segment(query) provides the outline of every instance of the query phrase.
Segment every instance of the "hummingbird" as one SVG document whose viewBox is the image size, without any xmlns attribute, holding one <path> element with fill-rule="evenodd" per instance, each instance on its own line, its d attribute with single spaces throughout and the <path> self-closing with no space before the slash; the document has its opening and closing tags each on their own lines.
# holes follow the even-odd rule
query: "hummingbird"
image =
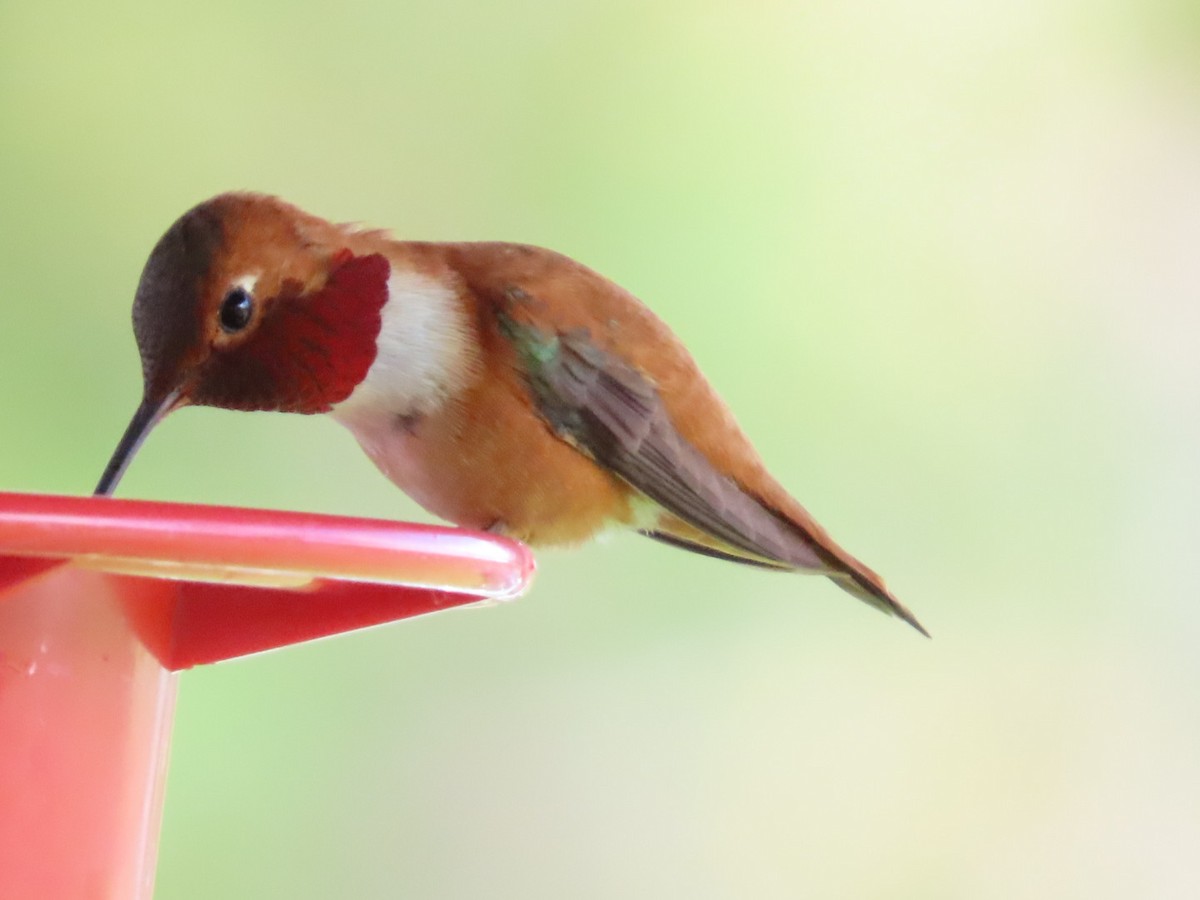
<svg viewBox="0 0 1200 900">
<path fill-rule="evenodd" d="M 349 430 L 382 473 L 432 514 L 467 528 L 507 535 L 534 546 L 576 545 L 613 528 L 631 530 L 679 549 L 755 567 L 822 574 L 861 600 L 928 633 L 874 572 L 843 549 L 775 479 L 683 344 L 652 311 L 625 289 L 572 259 L 544 248 L 501 242 L 440 243 L 396 240 L 389 232 L 327 221 L 273 196 L 235 191 L 202 202 L 176 220 L 152 249 L 136 290 L 131 316 L 143 372 L 143 397 L 100 480 L 96 495 L 110 495 L 146 436 L 167 414 L 187 405 L 328 415 Z"/>
</svg>

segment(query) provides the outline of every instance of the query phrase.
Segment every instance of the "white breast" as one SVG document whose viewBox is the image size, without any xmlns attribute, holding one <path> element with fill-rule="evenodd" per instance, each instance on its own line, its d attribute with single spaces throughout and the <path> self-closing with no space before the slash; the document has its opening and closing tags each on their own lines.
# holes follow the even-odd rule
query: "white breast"
<svg viewBox="0 0 1200 900">
<path fill-rule="evenodd" d="M 382 322 L 377 344 L 377 355 L 366 376 L 349 397 L 332 408 L 332 416 L 355 433 L 369 453 L 368 440 L 375 442 L 387 431 L 395 430 L 398 423 L 430 414 L 463 387 L 475 364 L 470 325 L 452 285 L 412 271 L 394 271 L 388 283 L 389 297 L 382 310 Z"/>
</svg>

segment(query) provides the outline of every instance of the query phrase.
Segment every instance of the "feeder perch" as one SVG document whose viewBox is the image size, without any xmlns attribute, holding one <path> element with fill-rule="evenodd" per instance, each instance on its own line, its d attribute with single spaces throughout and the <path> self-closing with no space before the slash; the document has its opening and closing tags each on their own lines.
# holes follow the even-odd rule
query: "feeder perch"
<svg viewBox="0 0 1200 900">
<path fill-rule="evenodd" d="M 533 572 L 533 559 L 523 544 L 460 529 L 282 512 L 122 500 L 0 493 L 0 898 L 143 898 L 152 891 L 178 670 L 451 608 L 516 597 L 527 587 Z"/>
</svg>

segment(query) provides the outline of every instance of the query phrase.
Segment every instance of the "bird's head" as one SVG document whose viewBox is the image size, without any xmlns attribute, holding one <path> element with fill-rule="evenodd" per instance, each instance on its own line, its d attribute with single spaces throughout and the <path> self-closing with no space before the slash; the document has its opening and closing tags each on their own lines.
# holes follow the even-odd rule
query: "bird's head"
<svg viewBox="0 0 1200 900">
<path fill-rule="evenodd" d="M 110 494 L 147 433 L 169 412 L 184 405 L 205 405 L 231 409 L 321 413 L 347 397 L 365 377 L 375 357 L 383 307 L 388 298 L 389 262 L 380 254 L 357 255 L 349 246 L 353 234 L 268 195 L 224 194 L 200 204 L 180 217 L 157 242 L 145 266 L 133 302 L 133 325 L 143 369 L 143 398 L 95 493 Z"/>
</svg>

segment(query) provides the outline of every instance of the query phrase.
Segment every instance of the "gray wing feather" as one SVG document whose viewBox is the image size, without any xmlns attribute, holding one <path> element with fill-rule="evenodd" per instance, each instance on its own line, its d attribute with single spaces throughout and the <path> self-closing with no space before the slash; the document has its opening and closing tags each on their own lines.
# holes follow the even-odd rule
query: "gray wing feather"
<svg viewBox="0 0 1200 900">
<path fill-rule="evenodd" d="M 763 559 L 811 569 L 827 570 L 826 562 L 773 512 L 715 469 L 709 461 L 676 430 L 654 385 L 633 367 L 596 347 L 580 332 L 553 337 L 554 351 L 538 353 L 528 374 L 542 414 L 558 432 L 675 516 L 734 548 Z M 541 347 L 549 347 L 543 336 Z"/>
</svg>

